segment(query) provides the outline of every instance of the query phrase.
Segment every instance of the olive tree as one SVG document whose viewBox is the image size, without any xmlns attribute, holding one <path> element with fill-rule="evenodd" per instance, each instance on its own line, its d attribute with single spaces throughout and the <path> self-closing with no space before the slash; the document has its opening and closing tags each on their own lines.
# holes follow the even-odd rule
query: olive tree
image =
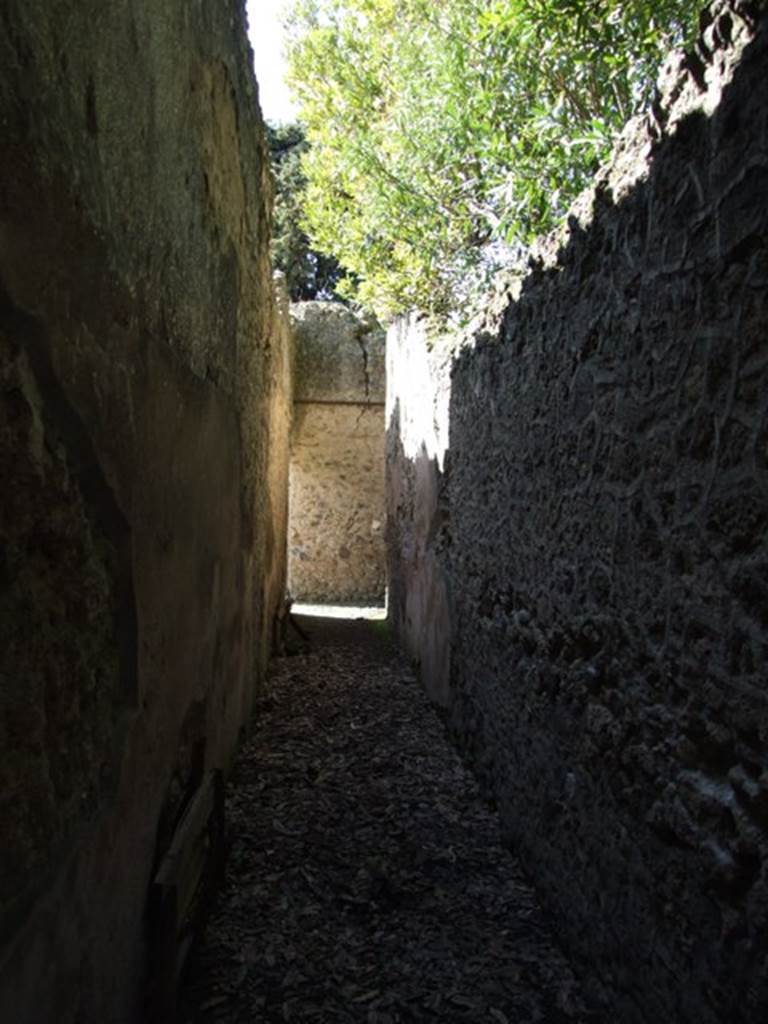
<svg viewBox="0 0 768 1024">
<path fill-rule="evenodd" d="M 466 276 L 492 267 L 504 253 L 553 226 L 592 175 L 627 119 L 647 104 L 664 53 L 694 30 L 699 3 L 688 0 L 411 0 L 294 0 L 288 20 L 290 77 L 310 145 L 303 164 L 307 182 L 303 198 L 304 223 L 315 247 L 334 255 L 351 276 L 341 286 L 385 317 L 411 307 L 440 312 L 449 307 Z"/>
</svg>

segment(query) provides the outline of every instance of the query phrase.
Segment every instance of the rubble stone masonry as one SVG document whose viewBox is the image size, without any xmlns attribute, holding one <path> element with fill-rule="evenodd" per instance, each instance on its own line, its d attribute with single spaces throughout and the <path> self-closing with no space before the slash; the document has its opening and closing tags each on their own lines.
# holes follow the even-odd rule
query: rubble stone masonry
<svg viewBox="0 0 768 1024">
<path fill-rule="evenodd" d="M 435 699 L 497 801 L 506 832 L 560 923 L 563 940 L 581 957 L 597 1000 L 622 1024 L 757 1024 L 768 1018 L 768 92 L 768 23 L 751 4 L 719 2 L 707 9 L 697 53 L 669 62 L 652 113 L 628 126 L 612 162 L 573 209 L 564 230 L 542 242 L 525 272 L 510 280 L 446 367 L 440 344 L 414 322 L 390 332 L 391 366 L 407 354 L 413 368 L 389 396 L 390 566 L 394 620 Z"/>
</svg>

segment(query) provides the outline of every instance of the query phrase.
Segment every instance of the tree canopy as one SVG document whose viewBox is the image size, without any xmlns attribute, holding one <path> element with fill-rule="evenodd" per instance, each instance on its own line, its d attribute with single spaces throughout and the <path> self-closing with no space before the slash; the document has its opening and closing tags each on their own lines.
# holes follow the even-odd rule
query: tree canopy
<svg viewBox="0 0 768 1024">
<path fill-rule="evenodd" d="M 333 256 L 318 252 L 312 246 L 302 224 L 302 196 L 306 181 L 302 168 L 302 157 L 308 150 L 304 129 L 298 124 L 266 124 L 266 130 L 272 165 L 275 192 L 273 214 L 272 256 L 274 267 L 284 273 L 288 292 L 292 302 L 318 298 L 332 298 L 335 286 L 342 275 L 342 271 Z"/>
<path fill-rule="evenodd" d="M 289 74 L 310 145 L 303 161 L 306 183 L 303 206 L 306 229 L 316 248 L 334 255 L 353 278 L 341 286 L 385 317 L 409 308 L 443 312 L 465 288 L 467 279 L 488 272 L 513 249 L 554 225 L 591 176 L 628 118 L 647 104 L 659 66 L 669 47 L 692 32 L 700 0 L 429 0 L 294 0 L 289 21 Z"/>
</svg>

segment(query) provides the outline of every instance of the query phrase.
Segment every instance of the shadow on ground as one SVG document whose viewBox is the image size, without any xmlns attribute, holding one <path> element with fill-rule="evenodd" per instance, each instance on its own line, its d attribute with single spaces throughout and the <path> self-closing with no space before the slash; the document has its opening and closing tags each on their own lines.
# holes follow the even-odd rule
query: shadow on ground
<svg viewBox="0 0 768 1024">
<path fill-rule="evenodd" d="M 475 781 L 447 743 L 441 723 L 391 642 L 385 623 L 301 618 L 300 625 L 312 634 L 309 653 L 277 660 L 251 734 L 239 757 L 226 801 L 231 841 L 226 884 L 186 976 L 180 1020 L 196 1024 L 299 1021 L 392 1024 L 410 1021 L 587 1022 L 578 985 L 513 857 L 501 847 L 496 817 L 482 801 Z"/>
</svg>

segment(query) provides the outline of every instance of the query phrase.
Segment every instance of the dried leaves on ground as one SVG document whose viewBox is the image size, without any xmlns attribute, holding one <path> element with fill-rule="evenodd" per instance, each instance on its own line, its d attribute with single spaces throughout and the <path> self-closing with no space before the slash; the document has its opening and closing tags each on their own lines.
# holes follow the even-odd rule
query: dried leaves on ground
<svg viewBox="0 0 768 1024">
<path fill-rule="evenodd" d="M 500 843 L 497 818 L 481 799 L 475 780 L 448 743 L 442 725 L 407 666 L 389 646 L 378 625 L 314 623 L 311 652 L 277 660 L 249 739 L 240 753 L 226 802 L 231 841 L 226 881 L 187 974 L 181 1000 L 181 1022 L 231 1024 L 266 1022 L 363 1022 L 369 1024 L 430 1021 L 487 1022 L 494 1024 L 578 1024 L 587 1020 L 578 985 L 512 855 Z"/>
</svg>

